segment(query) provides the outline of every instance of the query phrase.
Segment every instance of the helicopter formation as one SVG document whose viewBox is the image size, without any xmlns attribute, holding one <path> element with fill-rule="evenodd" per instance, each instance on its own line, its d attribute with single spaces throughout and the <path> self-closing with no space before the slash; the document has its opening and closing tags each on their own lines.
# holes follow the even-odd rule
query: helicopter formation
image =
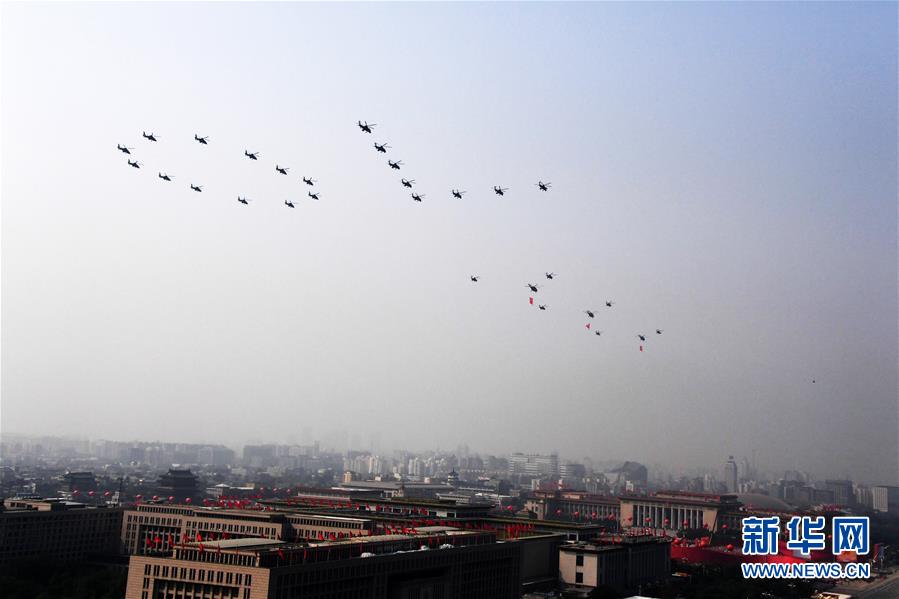
<svg viewBox="0 0 899 599">
<path fill-rule="evenodd" d="M 591 308 L 582 311 L 590 319 L 584 326 L 597 337 L 603 336 L 603 331 L 591 330 L 592 322 L 598 316 L 598 311 Z M 372 134 L 376 124 L 360 120 L 356 123 L 362 133 Z M 387 154 L 392 147 L 387 143 L 374 142 L 373 147 L 377 153 Z M 391 170 L 401 170 L 404 165 L 402 160 L 388 158 L 387 163 Z M 534 185 L 542 192 L 549 192 L 553 184 L 548 181 L 538 180 Z M 543 288 L 542 284 L 527 282 L 525 286 L 531 294 L 536 294 Z M 405 189 L 412 189 L 416 184 L 416 179 L 401 177 L 400 182 Z M 258 162 L 261 152 L 244 149 L 244 157 Z M 494 185 L 493 190 L 495 195 L 504 196 L 510 191 L 509 187 Z M 290 168 L 276 163 L 273 168 L 280 175 L 288 176 Z M 141 136 L 149 142 L 159 143 L 155 133 L 143 131 Z M 456 188 L 451 188 L 451 197 L 461 200 L 467 192 Z M 427 195 L 413 191 L 410 195 L 413 201 L 421 204 Z M 195 133 L 193 137 L 196 142 L 202 145 L 209 145 L 209 136 L 201 136 Z M 133 148 L 117 143 L 117 150 L 131 157 Z M 536 305 L 539 311 L 545 312 L 549 309 L 547 304 L 535 304 L 535 299 L 532 295 L 529 299 L 530 305 Z M 171 183 L 174 178 L 166 172 L 158 171 L 158 179 Z M 640 352 L 644 351 L 644 344 L 648 337 L 645 333 L 639 333 L 635 336 L 640 342 Z M 301 180 L 305 185 L 313 187 L 318 180 L 302 175 Z M 320 191 L 311 189 L 306 195 L 317 202 L 320 198 Z M 556 272 L 545 271 L 544 276 L 546 281 L 553 281 L 558 276 Z M 237 195 L 237 202 L 246 206 L 253 201 L 242 195 Z M 129 158 L 127 164 L 136 169 L 140 169 L 142 165 L 138 160 Z M 191 183 L 188 185 L 192 191 L 199 193 L 203 192 L 203 186 Z M 296 201 L 288 199 L 283 202 L 286 208 L 296 209 Z M 473 274 L 469 276 L 471 283 L 480 283 L 481 275 Z M 605 308 L 612 308 L 615 302 L 611 300 L 605 300 Z M 654 332 L 659 335 L 663 334 L 663 329 L 657 327 Z"/>
<path fill-rule="evenodd" d="M 377 125 L 366 121 L 358 120 L 357 125 L 362 132 L 370 134 L 373 133 L 372 129 Z M 374 142 L 373 147 L 379 153 L 387 154 L 387 150 L 391 148 L 390 144 Z M 387 159 L 388 166 L 393 170 L 400 170 L 404 163 L 400 160 L 395 160 Z M 552 183 L 548 182 L 538 181 L 535 185 L 543 192 L 549 191 Z M 498 186 L 494 186 L 493 190 L 496 195 L 503 196 L 509 191 L 509 188 Z M 407 188 L 411 188 L 415 181 L 414 179 L 401 178 L 400 183 Z M 451 191 L 452 196 L 457 199 L 461 199 L 466 192 L 453 188 Z M 421 202 L 425 195 L 412 193 L 412 199 L 417 202 Z"/>
<path fill-rule="evenodd" d="M 131 156 L 134 148 L 117 143 L 117 150 L 127 155 Z M 201 136 L 195 133 L 193 139 L 201 145 L 209 145 L 209 136 Z M 257 151 L 251 152 L 245 149 L 244 156 L 254 161 L 258 161 L 261 153 Z M 175 178 L 166 172 L 158 171 L 158 179 L 168 182 L 172 182 Z M 142 137 L 147 140 L 153 142 L 159 142 L 154 132 L 148 133 L 142 130 Z M 282 175 L 288 175 L 289 167 L 282 167 L 277 162 L 274 167 L 276 172 Z M 318 181 L 310 177 L 303 176 L 301 181 L 309 186 L 313 186 Z M 128 159 L 127 164 L 136 169 L 140 169 L 143 164 L 136 160 Z M 203 186 L 190 183 L 189 186 L 192 191 L 197 192 L 203 192 Z M 309 192 L 307 195 L 314 200 L 319 200 L 320 192 Z M 242 196 L 238 196 L 238 202 L 245 205 L 249 205 L 250 200 Z M 283 203 L 290 208 L 295 208 L 295 203 L 291 200 L 287 200 Z"/>
<path fill-rule="evenodd" d="M 592 330 L 592 321 L 598 316 L 599 311 L 592 309 L 587 309 L 582 311 L 590 320 L 584 325 L 588 332 Z M 526 282 L 525 287 L 533 294 L 537 294 L 544 286 L 536 283 Z M 533 295 L 529 297 L 529 305 L 537 305 L 538 310 L 543 311 L 548 311 L 548 304 L 535 304 L 535 298 Z M 640 340 L 639 352 L 644 352 L 644 344 L 647 340 L 648 336 L 644 333 L 640 333 L 635 336 Z M 554 280 L 558 275 L 554 272 L 544 272 L 544 275 L 547 280 Z M 480 281 L 481 275 L 473 275 L 469 276 L 471 282 L 476 283 Z M 607 300 L 604 305 L 608 308 L 612 308 L 615 302 L 611 300 Z M 604 331 L 597 330 L 593 330 L 594 335 L 598 337 L 602 335 Z M 657 335 L 661 335 L 664 329 L 656 328 L 655 331 Z"/>
</svg>

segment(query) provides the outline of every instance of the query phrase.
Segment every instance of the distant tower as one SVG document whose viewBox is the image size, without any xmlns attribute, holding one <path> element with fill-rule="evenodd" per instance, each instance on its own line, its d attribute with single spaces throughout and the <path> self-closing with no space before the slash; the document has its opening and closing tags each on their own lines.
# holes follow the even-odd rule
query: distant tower
<svg viewBox="0 0 899 599">
<path fill-rule="evenodd" d="M 725 472 L 725 476 L 724 477 L 728 493 L 734 493 L 738 492 L 738 468 L 733 456 L 731 455 L 726 463 L 724 468 Z"/>
</svg>

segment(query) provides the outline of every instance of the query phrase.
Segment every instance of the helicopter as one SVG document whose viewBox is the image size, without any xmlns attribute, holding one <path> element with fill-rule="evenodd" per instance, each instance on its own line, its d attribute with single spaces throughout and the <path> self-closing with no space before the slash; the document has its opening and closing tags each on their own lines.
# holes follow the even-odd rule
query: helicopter
<svg viewBox="0 0 899 599">
<path fill-rule="evenodd" d="M 453 188 L 452 193 L 452 194 L 455 198 L 462 199 L 462 196 L 467 192 L 454 189 Z"/>
<path fill-rule="evenodd" d="M 539 181 L 536 184 L 540 190 L 545 192 L 546 191 L 551 187 L 551 183 L 547 182 L 548 183 L 541 182 L 543 181 Z"/>
<path fill-rule="evenodd" d="M 532 292 L 537 293 L 539 288 L 542 286 L 534 284 L 527 283 L 526 285 Z"/>
<path fill-rule="evenodd" d="M 147 134 L 146 132 L 143 132 L 143 137 L 151 141 L 156 142 L 158 141 L 155 137 L 154 133 Z"/>
<path fill-rule="evenodd" d="M 284 204 L 289 207 L 291 208 L 295 208 L 295 206 L 291 201 L 287 200 L 285 200 Z"/>
<path fill-rule="evenodd" d="M 545 311 L 547 308 L 547 306 L 545 305 L 538 305 L 538 309 L 542 311 Z"/>
<path fill-rule="evenodd" d="M 134 161 L 128 160 L 128 164 L 133 167 L 139 169 L 140 167 L 140 163 L 136 161 Z"/>
<path fill-rule="evenodd" d="M 249 205 L 248 204 L 251 200 L 248 199 L 244 197 L 238 196 L 237 201 L 245 205 Z"/>
<path fill-rule="evenodd" d="M 372 133 L 371 128 L 376 126 L 376 124 L 370 124 L 366 122 L 358 121 L 357 124 L 360 129 L 364 132 L 368 133 Z"/>
<path fill-rule="evenodd" d="M 607 307 L 611 308 L 615 302 L 610 301 L 606 301 L 605 304 Z"/>
<path fill-rule="evenodd" d="M 308 184 L 306 185 L 312 186 L 316 181 L 315 179 L 303 177 L 302 179 L 304 183 Z"/>
<path fill-rule="evenodd" d="M 496 195 L 498 195 L 503 196 L 506 191 L 508 191 L 508 188 L 503 188 L 496 186 L 494 186 L 494 191 Z"/>
<path fill-rule="evenodd" d="M 204 137 L 200 137 L 196 134 L 195 133 L 194 139 L 199 142 L 199 143 L 204 145 L 208 145 L 208 136 Z"/>
<path fill-rule="evenodd" d="M 172 179 L 169 175 L 161 173 L 159 173 L 158 176 L 159 178 L 164 180 L 167 181 L 172 181 Z"/>
<path fill-rule="evenodd" d="M 410 188 L 413 186 L 411 185 L 415 183 L 415 180 L 407 180 L 403 178 L 402 177 L 401 182 L 404 187 Z"/>
<path fill-rule="evenodd" d="M 258 160 L 258 158 L 259 152 L 249 153 L 249 152 L 245 150 L 245 156 L 253 160 Z"/>
<path fill-rule="evenodd" d="M 388 160 L 388 163 L 391 168 L 396 170 L 400 170 L 400 166 L 403 164 L 402 161 L 397 161 L 395 162 Z"/>
<path fill-rule="evenodd" d="M 478 282 L 480 277 L 479 275 L 471 275 L 469 279 L 473 282 Z"/>
<path fill-rule="evenodd" d="M 319 194 L 317 193 L 308 192 L 308 194 L 307 195 L 314 200 L 319 200 Z"/>
<path fill-rule="evenodd" d="M 591 318 L 591 319 L 595 317 L 595 312 L 591 310 L 586 310 L 583 312 Z"/>
<path fill-rule="evenodd" d="M 190 184 L 190 187 L 193 191 L 198 192 L 202 192 L 202 186 L 195 186 L 194 184 Z"/>
<path fill-rule="evenodd" d="M 133 148 L 130 148 L 117 144 L 117 149 L 125 153 L 130 155 L 131 154 L 130 150 Z"/>
<path fill-rule="evenodd" d="M 550 280 L 554 279 L 555 276 L 557 276 L 556 273 L 551 272 L 547 272 L 546 274 L 545 272 L 545 277 Z"/>
<path fill-rule="evenodd" d="M 422 200 L 425 196 L 424 194 L 420 195 L 413 193 L 412 192 L 411 196 L 414 201 L 418 202 L 422 202 Z"/>
<path fill-rule="evenodd" d="M 283 175 L 287 175 L 287 170 L 288 172 L 289 168 L 283 168 L 276 164 L 276 168 L 275 166 L 276 171 Z"/>
<path fill-rule="evenodd" d="M 374 146 L 374 147 L 378 152 L 383 153 L 387 153 L 387 148 L 391 147 L 387 144 L 380 144 L 380 145 L 376 142 L 375 141 Z"/>
</svg>

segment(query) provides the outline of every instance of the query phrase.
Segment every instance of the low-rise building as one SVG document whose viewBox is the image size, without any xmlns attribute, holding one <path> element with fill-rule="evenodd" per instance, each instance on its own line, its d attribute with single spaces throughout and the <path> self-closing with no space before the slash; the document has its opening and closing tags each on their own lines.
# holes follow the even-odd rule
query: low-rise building
<svg viewBox="0 0 899 599">
<path fill-rule="evenodd" d="M 650 495 L 624 495 L 620 497 L 620 523 L 622 527 L 643 527 L 653 529 L 663 529 L 671 531 L 685 528 L 718 531 L 723 523 L 720 517 L 721 513 L 736 511 L 741 505 L 736 495 L 730 494 L 716 494 L 674 491 L 660 491 Z"/>
<path fill-rule="evenodd" d="M 122 519 L 122 509 L 102 506 L 88 506 L 82 503 L 55 499 L 33 499 L 11 498 L 5 500 L 0 515 L 0 564 L 19 559 L 39 556 L 66 561 L 80 560 L 93 555 L 111 555 L 117 553 Z"/>
<path fill-rule="evenodd" d="M 458 599 L 516 599 L 520 596 L 519 557 L 520 546 L 514 543 L 498 543 L 491 533 L 434 527 L 405 535 L 384 535 L 322 543 L 289 543 L 268 539 L 227 540 L 178 545 L 169 556 L 132 556 L 130 564 L 125 599 L 154 599 L 158 597 L 225 597 L 243 599 L 285 599 L 340 596 L 376 599 L 410 599 L 422 597 L 452 597 Z"/>
<path fill-rule="evenodd" d="M 567 543 L 559 547 L 559 570 L 560 582 L 567 585 L 592 588 L 603 586 L 612 588 L 619 592 L 636 589 L 641 585 L 666 580 L 670 575 L 670 540 L 665 537 L 658 537 L 650 535 L 626 535 L 608 539 L 596 539 L 590 542 Z"/>
</svg>

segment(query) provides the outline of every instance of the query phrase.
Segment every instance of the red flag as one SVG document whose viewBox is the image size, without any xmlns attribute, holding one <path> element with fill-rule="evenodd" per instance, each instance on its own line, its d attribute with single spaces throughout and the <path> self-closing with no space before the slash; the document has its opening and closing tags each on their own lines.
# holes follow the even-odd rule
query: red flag
<svg viewBox="0 0 899 599">
<path fill-rule="evenodd" d="M 280 549 L 277 550 L 279 556 L 281 560 L 285 560 L 285 557 L 283 551 Z"/>
<path fill-rule="evenodd" d="M 534 298 L 532 297 L 530 297 L 529 300 L 530 305 L 533 305 L 534 303 Z"/>
<path fill-rule="evenodd" d="M 588 330 L 591 328 L 591 324 L 590 323 L 586 323 L 586 325 L 585 325 Z"/>
<path fill-rule="evenodd" d="M 642 352 L 644 351 L 643 345 L 640 345 L 639 349 L 641 353 Z"/>
<path fill-rule="evenodd" d="M 202 542 L 202 537 L 201 533 L 198 532 L 196 536 L 196 538 L 198 542 Z"/>
<path fill-rule="evenodd" d="M 203 547 L 202 542 L 199 546 L 199 550 L 201 553 L 205 552 L 204 545 Z"/>
</svg>

